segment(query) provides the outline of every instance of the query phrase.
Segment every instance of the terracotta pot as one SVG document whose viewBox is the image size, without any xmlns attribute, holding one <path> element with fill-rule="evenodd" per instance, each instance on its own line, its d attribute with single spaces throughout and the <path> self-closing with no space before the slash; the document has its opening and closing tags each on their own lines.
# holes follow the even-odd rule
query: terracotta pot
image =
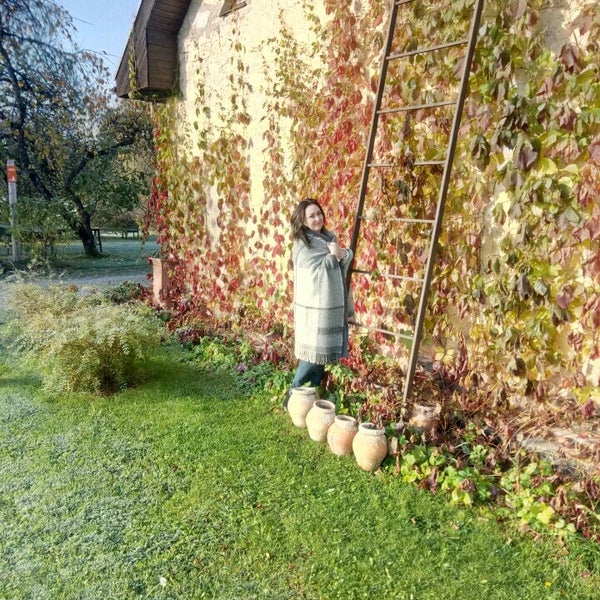
<svg viewBox="0 0 600 600">
<path fill-rule="evenodd" d="M 352 454 L 352 443 L 357 431 L 358 427 L 356 419 L 348 415 L 338 415 L 328 430 L 327 435 L 327 441 L 330 448 L 333 453 L 339 456 Z"/>
<path fill-rule="evenodd" d="M 316 400 L 306 416 L 306 426 L 311 439 L 318 442 L 324 442 L 327 438 L 327 433 L 335 418 L 335 404 L 327 400 Z"/>
<path fill-rule="evenodd" d="M 287 405 L 287 409 L 294 425 L 301 428 L 306 428 L 306 416 L 317 399 L 316 389 L 308 387 L 301 387 L 292 389 Z"/>
<path fill-rule="evenodd" d="M 382 463 L 388 452 L 388 444 L 384 429 L 379 429 L 372 423 L 366 422 L 360 424 L 356 435 L 352 443 L 352 448 L 358 465 L 364 470 L 374 472 Z"/>
<path fill-rule="evenodd" d="M 441 407 L 439 405 L 433 406 L 429 406 L 421 404 L 415 404 L 412 411 L 409 421 L 409 425 L 420 431 L 428 431 L 437 426 Z"/>
</svg>

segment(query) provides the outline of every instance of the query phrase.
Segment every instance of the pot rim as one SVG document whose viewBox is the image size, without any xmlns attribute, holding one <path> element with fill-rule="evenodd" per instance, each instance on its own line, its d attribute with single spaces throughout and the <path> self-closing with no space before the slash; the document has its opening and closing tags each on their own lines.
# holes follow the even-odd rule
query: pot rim
<svg viewBox="0 0 600 600">
<path fill-rule="evenodd" d="M 313 405 L 321 409 L 330 411 L 331 410 L 335 410 L 335 404 L 332 402 L 328 400 L 322 399 L 317 399 Z"/>
<path fill-rule="evenodd" d="M 336 415 L 336 420 L 339 420 L 345 422 L 345 423 L 354 424 L 357 422 L 355 417 L 354 417 L 350 415 L 342 414 L 340 415 Z"/>
<path fill-rule="evenodd" d="M 315 388 L 311 387 L 296 387 L 291 390 L 290 395 L 295 393 L 299 393 L 303 395 L 316 395 L 316 391 Z"/>
<path fill-rule="evenodd" d="M 366 434 L 371 435 L 378 435 L 385 434 L 385 429 L 377 427 L 374 423 L 370 422 L 363 422 L 359 424 L 359 429 Z"/>
</svg>

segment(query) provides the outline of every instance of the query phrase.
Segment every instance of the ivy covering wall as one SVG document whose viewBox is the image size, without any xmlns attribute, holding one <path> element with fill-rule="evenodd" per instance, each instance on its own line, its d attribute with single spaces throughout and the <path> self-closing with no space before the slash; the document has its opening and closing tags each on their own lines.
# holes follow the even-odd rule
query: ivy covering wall
<svg viewBox="0 0 600 600">
<path fill-rule="evenodd" d="M 456 154 L 442 238 L 426 317 L 424 345 L 437 368 L 495 404 L 530 399 L 553 402 L 600 400 L 600 15 L 595 0 L 567 2 L 489 0 L 485 5 Z M 357 200 L 388 15 L 387 2 L 362 0 L 351 3 L 325 0 L 326 17 L 319 16 L 309 1 L 302 3 L 305 22 L 295 27 L 280 16 L 278 34 L 253 44 L 245 34 L 244 10 L 234 13 L 227 25 L 227 67 L 215 85 L 198 51 L 193 92 L 156 107 L 157 174 L 148 212 L 165 256 L 173 260 L 172 278 L 180 310 L 211 318 L 231 327 L 268 329 L 292 326 L 289 217 L 297 201 L 304 196 L 318 197 L 326 209 L 328 223 L 348 245 Z M 415 147 L 429 154 L 444 151 L 449 124 L 447 115 L 440 111 L 428 116 L 417 113 L 399 124 L 387 121 L 376 144 L 377 156 L 391 158 L 404 169 L 370 182 L 374 226 L 364 228 L 356 263 L 372 274 L 354 276 L 352 283 L 359 321 L 367 325 L 403 328 L 415 317 L 411 291 L 386 284 L 377 274 L 396 267 L 415 272 L 423 266 L 417 235 L 405 230 L 390 232 L 389 217 L 399 214 L 408 197 L 421 199 L 421 208 L 426 212 L 436 194 L 435 180 L 411 168 L 410 154 Z M 399 14 L 397 47 L 410 50 L 444 32 L 457 35 L 468 23 L 470 1 L 439 0 Z M 399 104 L 434 98 L 455 80 L 456 60 L 449 54 L 394 66 L 388 76 L 390 99 Z M 403 344 L 378 335 L 382 351 L 402 357 Z M 260 88 L 255 84 L 257 55 L 263 67 Z M 261 168 L 251 168 L 258 154 Z"/>
</svg>

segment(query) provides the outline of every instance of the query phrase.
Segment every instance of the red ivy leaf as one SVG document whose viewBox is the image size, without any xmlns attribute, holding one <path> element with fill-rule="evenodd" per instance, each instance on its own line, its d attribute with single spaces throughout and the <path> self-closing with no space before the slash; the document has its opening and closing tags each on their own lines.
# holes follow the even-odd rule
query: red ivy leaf
<svg viewBox="0 0 600 600">
<path fill-rule="evenodd" d="M 581 67 L 581 61 L 580 52 L 578 48 L 573 44 L 565 44 L 561 50 L 560 59 L 567 72 L 579 71 Z"/>
<path fill-rule="evenodd" d="M 596 328 L 600 327 L 600 295 L 595 295 L 587 302 L 584 308 L 585 313 L 584 318 L 588 322 L 591 327 Z"/>
<path fill-rule="evenodd" d="M 590 257 L 584 264 L 585 270 L 583 271 L 587 274 L 594 276 L 598 275 L 600 272 L 600 252 L 597 252 Z"/>
<path fill-rule="evenodd" d="M 589 146 L 590 161 L 594 163 L 600 167 L 600 135 L 597 135 L 592 141 Z"/>
<path fill-rule="evenodd" d="M 351 137 L 347 142 L 345 148 L 347 153 L 349 154 L 353 154 L 357 149 L 359 145 L 358 141 L 356 137 Z"/>
<path fill-rule="evenodd" d="M 333 143 L 337 143 L 349 135 L 352 131 L 353 126 L 350 120 L 344 120 L 339 126 L 335 132 L 333 138 Z"/>
<path fill-rule="evenodd" d="M 585 35 L 591 28 L 593 22 L 591 14 L 580 14 L 573 22 L 573 24 L 568 29 L 569 36 L 576 28 L 581 35 Z"/>
<path fill-rule="evenodd" d="M 595 416 L 597 409 L 596 403 L 592 400 L 588 400 L 581 408 L 582 415 L 585 419 L 589 419 Z"/>
<path fill-rule="evenodd" d="M 557 294 L 556 299 L 556 304 L 562 309 L 567 309 L 573 299 L 573 290 L 572 286 L 565 286 L 561 292 Z"/>
<path fill-rule="evenodd" d="M 377 92 L 378 86 L 378 78 L 375 76 L 374 75 L 371 79 L 371 89 L 373 92 Z"/>
<path fill-rule="evenodd" d="M 377 316 L 382 316 L 384 312 L 383 308 L 380 301 L 376 300 L 373 305 L 373 310 Z"/>
</svg>

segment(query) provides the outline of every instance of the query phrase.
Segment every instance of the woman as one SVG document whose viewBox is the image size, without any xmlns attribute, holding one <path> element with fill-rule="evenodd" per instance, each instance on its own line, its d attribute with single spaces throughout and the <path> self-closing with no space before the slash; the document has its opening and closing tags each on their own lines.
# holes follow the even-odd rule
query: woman
<svg viewBox="0 0 600 600">
<path fill-rule="evenodd" d="M 345 286 L 346 277 L 353 255 L 351 250 L 340 247 L 334 234 L 325 228 L 324 213 L 316 199 L 308 198 L 301 201 L 292 214 L 291 223 L 294 242 L 292 257 L 294 268 L 294 299 L 295 355 L 299 362 L 295 377 L 283 403 L 285 409 L 292 389 L 309 382 L 311 386 L 318 386 L 322 381 L 326 364 L 334 362 L 347 355 L 348 339 L 348 319 L 351 309 L 347 300 Z"/>
</svg>

